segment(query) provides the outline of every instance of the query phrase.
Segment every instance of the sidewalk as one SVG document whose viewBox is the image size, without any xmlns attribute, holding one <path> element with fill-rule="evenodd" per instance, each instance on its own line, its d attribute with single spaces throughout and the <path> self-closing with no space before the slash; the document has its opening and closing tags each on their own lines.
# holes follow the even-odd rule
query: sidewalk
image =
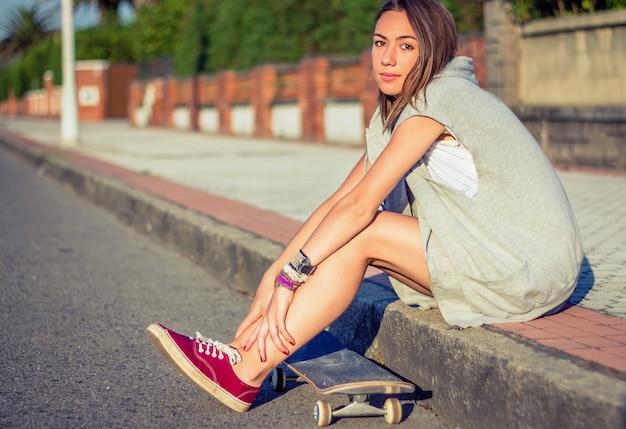
<svg viewBox="0 0 626 429">
<path fill-rule="evenodd" d="M 574 306 L 555 316 L 526 323 L 514 323 L 450 332 L 436 310 L 425 312 L 409 308 L 396 301 L 381 274 L 368 278 L 355 304 L 334 328 L 346 344 L 379 360 L 433 394 L 432 402 L 438 412 L 453 419 L 464 418 L 475 422 L 466 427 L 510 426 L 515 427 L 582 427 L 623 427 L 626 419 L 626 199 L 626 175 L 560 171 L 560 175 L 579 222 L 588 256 L 579 285 L 571 301 Z M 115 207 L 107 207 L 139 228 L 181 247 L 191 225 L 200 225 L 199 231 L 215 230 L 214 237 L 185 251 L 201 263 L 208 248 L 231 253 L 236 248 L 234 261 L 224 262 L 229 256 L 212 255 L 217 267 L 226 268 L 226 276 L 237 277 L 241 289 L 251 293 L 260 272 L 313 209 L 339 185 L 361 155 L 363 150 L 313 144 L 209 135 L 168 129 L 133 129 L 124 120 L 81 125 L 82 141 L 76 149 L 60 148 L 58 121 L 0 118 L 0 142 L 39 163 L 47 153 L 39 172 L 70 183 L 80 193 L 105 206 L 113 204 L 102 201 L 115 193 Z M 235 246 L 239 234 L 247 234 L 248 244 Z M 416 361 L 408 361 L 405 356 L 417 356 Z M 210 218 L 218 223 L 209 225 Z"/>
</svg>

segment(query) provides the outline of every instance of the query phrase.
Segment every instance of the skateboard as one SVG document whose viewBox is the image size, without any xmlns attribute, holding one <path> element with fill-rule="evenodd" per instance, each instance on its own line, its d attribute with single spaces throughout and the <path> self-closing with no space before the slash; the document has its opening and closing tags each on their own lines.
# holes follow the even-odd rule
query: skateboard
<svg viewBox="0 0 626 429">
<path fill-rule="evenodd" d="M 414 392 L 416 386 L 403 380 L 361 355 L 345 348 L 339 340 L 327 331 L 323 331 L 285 361 L 286 367 L 296 375 L 288 378 L 284 367 L 277 367 L 273 372 L 271 378 L 273 390 L 279 391 L 284 389 L 287 381 L 305 382 L 312 386 L 318 393 L 326 395 L 333 394 L 347 394 L 350 404 L 333 410 L 329 402 L 325 400 L 318 400 L 315 405 L 314 416 L 318 426 L 329 426 L 334 418 L 376 416 L 384 416 L 388 423 L 395 424 L 402 420 L 402 405 L 396 397 L 388 397 L 381 409 L 370 404 L 370 394 L 394 395 Z"/>
</svg>

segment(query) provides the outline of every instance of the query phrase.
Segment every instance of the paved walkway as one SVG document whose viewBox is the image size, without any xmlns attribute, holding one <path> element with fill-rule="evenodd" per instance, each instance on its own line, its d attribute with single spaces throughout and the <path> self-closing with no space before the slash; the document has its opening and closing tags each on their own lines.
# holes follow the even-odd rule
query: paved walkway
<svg viewBox="0 0 626 429">
<path fill-rule="evenodd" d="M 310 212 L 336 188 L 361 156 L 363 150 L 305 143 L 211 135 L 167 129 L 138 129 L 129 127 L 125 121 L 81 124 L 81 145 L 71 149 L 62 148 L 59 143 L 59 124 L 55 121 L 0 118 L 0 135 L 22 135 L 22 145 L 35 145 L 45 150 L 63 151 L 65 156 L 102 174 L 108 175 L 238 227 L 249 230 L 280 243 L 285 243 Z M 574 306 L 557 315 L 526 323 L 501 324 L 495 327 L 625 373 L 626 371 L 626 175 L 611 173 L 602 174 L 579 171 L 559 171 L 582 230 L 587 256 L 579 285 L 571 301 Z"/>
</svg>

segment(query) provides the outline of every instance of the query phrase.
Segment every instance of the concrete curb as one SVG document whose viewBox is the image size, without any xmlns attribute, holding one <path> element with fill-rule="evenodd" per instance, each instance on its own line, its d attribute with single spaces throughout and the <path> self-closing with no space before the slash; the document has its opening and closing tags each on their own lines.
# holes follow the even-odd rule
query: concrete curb
<svg viewBox="0 0 626 429">
<path fill-rule="evenodd" d="M 423 312 L 400 303 L 383 281 L 375 278 L 365 280 L 362 289 L 351 307 L 330 329 L 348 346 L 366 355 L 416 383 L 431 406 L 440 414 L 462 424 L 462 428 L 590 428 L 611 428 L 626 427 L 626 382 L 607 369 L 594 367 L 582 360 L 538 345 L 533 342 L 489 327 L 468 329 L 461 331 L 450 329 L 437 311 Z M 67 160 L 62 153 L 46 153 L 25 145 L 7 135 L 0 134 L 0 142 L 38 167 L 45 165 L 45 174 L 72 188 L 75 192 L 118 216 L 124 222 L 164 243 L 182 254 L 189 256 L 229 286 L 244 292 L 251 292 L 255 289 L 257 280 L 283 247 L 279 244 L 214 220 L 112 179 L 98 175 Z"/>
</svg>

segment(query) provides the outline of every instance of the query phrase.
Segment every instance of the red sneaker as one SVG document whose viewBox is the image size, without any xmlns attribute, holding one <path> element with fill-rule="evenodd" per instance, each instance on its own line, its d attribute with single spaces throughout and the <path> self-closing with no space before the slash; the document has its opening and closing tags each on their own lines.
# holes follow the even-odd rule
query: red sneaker
<svg viewBox="0 0 626 429">
<path fill-rule="evenodd" d="M 250 386 L 240 380 L 231 367 L 241 361 L 241 356 L 236 349 L 216 341 L 181 335 L 159 324 L 152 324 L 147 329 L 147 333 L 150 340 L 160 353 L 181 373 L 205 391 L 232 409 L 241 412 L 247 411 L 259 392 L 261 388 Z"/>
</svg>

